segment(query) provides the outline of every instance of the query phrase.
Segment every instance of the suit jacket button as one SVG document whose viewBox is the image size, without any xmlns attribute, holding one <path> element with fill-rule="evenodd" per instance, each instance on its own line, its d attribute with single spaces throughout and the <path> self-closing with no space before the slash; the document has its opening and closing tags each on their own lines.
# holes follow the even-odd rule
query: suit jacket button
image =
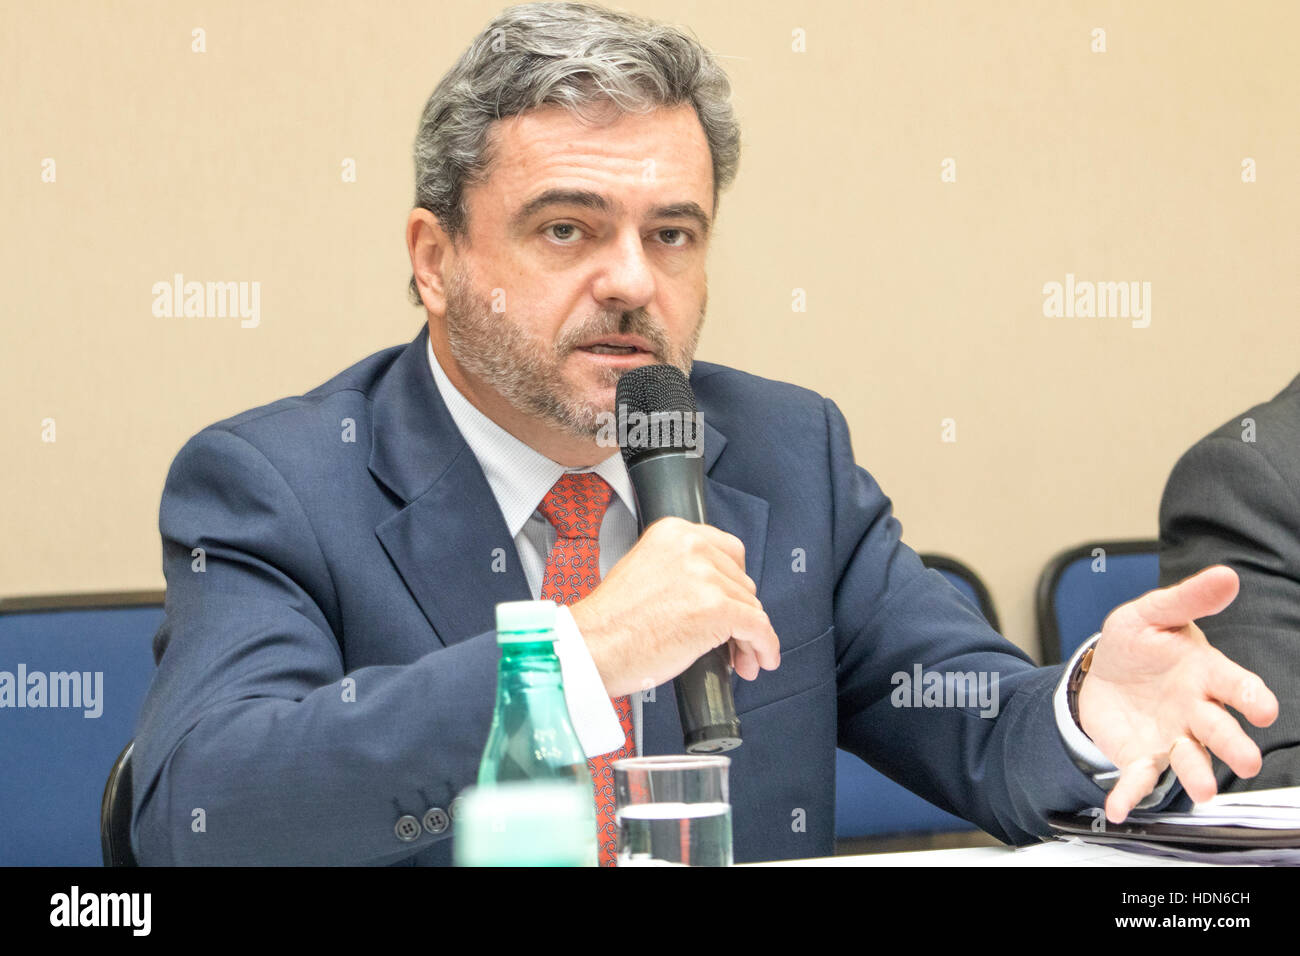
<svg viewBox="0 0 1300 956">
<path fill-rule="evenodd" d="M 394 831 L 398 839 L 404 842 L 411 842 L 417 839 L 421 831 L 421 823 L 415 816 L 407 814 L 399 818 L 395 826 Z"/>
<path fill-rule="evenodd" d="M 446 831 L 450 824 L 450 819 L 445 810 L 435 807 L 427 810 L 423 818 L 423 828 L 431 834 L 440 834 Z"/>
</svg>

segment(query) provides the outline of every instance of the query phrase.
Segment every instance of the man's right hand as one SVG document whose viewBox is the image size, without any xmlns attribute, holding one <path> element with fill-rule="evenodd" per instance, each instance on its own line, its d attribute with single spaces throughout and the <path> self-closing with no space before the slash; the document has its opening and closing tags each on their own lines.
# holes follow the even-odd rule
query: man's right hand
<svg viewBox="0 0 1300 956">
<path fill-rule="evenodd" d="M 730 641 L 733 667 L 741 677 L 753 681 L 761 668 L 774 671 L 780 662 L 780 643 L 756 594 L 756 584 L 744 571 L 744 544 L 739 538 L 708 525 L 668 516 L 655 522 L 589 595 L 571 606 L 571 612 L 611 698 L 661 685 L 680 674 L 708 651 Z"/>
</svg>

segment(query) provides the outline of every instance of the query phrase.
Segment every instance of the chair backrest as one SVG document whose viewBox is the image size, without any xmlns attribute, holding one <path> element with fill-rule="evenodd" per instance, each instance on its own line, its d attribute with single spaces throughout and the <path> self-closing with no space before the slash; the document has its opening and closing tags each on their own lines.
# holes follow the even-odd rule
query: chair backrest
<svg viewBox="0 0 1300 956">
<path fill-rule="evenodd" d="M 111 769 L 103 793 L 100 815 L 100 835 L 104 867 L 136 867 L 137 863 L 131 846 L 130 829 L 133 790 L 130 758 L 133 750 L 133 740 L 126 745 Z"/>
<path fill-rule="evenodd" d="M 836 775 L 836 837 L 842 839 L 971 830 L 975 828 L 969 822 L 945 811 L 893 781 L 851 753 L 838 749 Z M 962 562 L 943 554 L 921 554 L 922 562 L 942 575 L 962 593 L 996 630 L 1000 626 L 989 591 L 977 574 Z"/>
<path fill-rule="evenodd" d="M 155 669 L 150 645 L 163 617 L 162 591 L 0 599 L 0 809 L 0 866 L 52 865 L 97 866 L 105 859 L 99 824 L 107 775 L 133 734 L 139 711 Z"/>
<path fill-rule="evenodd" d="M 1042 658 L 1047 665 L 1067 661 L 1081 643 L 1099 630 L 1108 614 L 1115 608 L 1158 586 L 1159 574 L 1158 541 L 1142 539 L 1092 542 L 1067 549 L 1050 560 L 1040 575 L 1036 593 L 1036 613 Z"/>
</svg>

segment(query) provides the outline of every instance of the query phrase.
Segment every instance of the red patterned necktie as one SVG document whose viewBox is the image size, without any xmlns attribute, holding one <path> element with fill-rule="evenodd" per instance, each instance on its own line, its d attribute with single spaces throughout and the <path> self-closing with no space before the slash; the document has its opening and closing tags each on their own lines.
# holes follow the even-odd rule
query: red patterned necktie
<svg viewBox="0 0 1300 956">
<path fill-rule="evenodd" d="M 546 495 L 537 509 L 556 527 L 557 537 L 546 563 L 540 597 L 564 605 L 571 605 L 589 594 L 600 581 L 599 530 L 604 513 L 612 498 L 613 489 L 595 472 L 564 474 Z M 624 745 L 617 750 L 588 760 L 595 787 L 600 866 L 615 866 L 617 831 L 614 809 L 613 761 L 636 755 L 630 705 L 627 696 L 613 701 L 624 732 Z"/>
</svg>

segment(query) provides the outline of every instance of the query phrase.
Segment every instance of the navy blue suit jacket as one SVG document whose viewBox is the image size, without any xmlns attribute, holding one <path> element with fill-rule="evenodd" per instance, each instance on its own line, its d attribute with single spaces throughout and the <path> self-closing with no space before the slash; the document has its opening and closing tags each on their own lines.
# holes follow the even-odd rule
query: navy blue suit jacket
<svg viewBox="0 0 1300 956">
<path fill-rule="evenodd" d="M 168 475 L 159 514 L 167 589 L 165 622 L 154 640 L 159 670 L 139 720 L 134 758 L 133 844 L 144 864 L 447 864 L 456 826 L 403 843 L 394 832 L 397 818 L 446 807 L 475 778 L 495 699 L 494 605 L 531 597 L 517 552 L 485 477 L 441 400 L 426 360 L 424 329 L 412 343 L 372 355 L 306 395 L 285 399 L 206 428 L 183 446 Z M 699 361 L 690 377 L 704 421 L 707 512 L 712 523 L 745 541 L 746 567 L 783 647 L 780 668 L 734 686 L 745 744 L 729 756 L 736 861 L 829 855 L 833 850 L 836 745 L 852 751 L 901 783 L 1007 842 L 1028 842 L 1047 831 L 1045 813 L 1101 804 L 1105 793 L 1070 760 L 1054 721 L 1051 698 L 1062 668 L 1036 668 L 903 542 L 887 496 L 854 460 L 846 421 L 833 403 L 805 389 Z M 928 671 L 997 673 L 1000 711 L 995 719 L 978 716 L 979 707 L 897 707 L 891 700 L 895 673 L 913 674 L 916 663 Z M 681 753 L 682 737 L 671 684 L 644 704 L 644 749 L 647 754 Z M 507 556 L 505 572 L 493 572 L 494 549 Z"/>
</svg>

